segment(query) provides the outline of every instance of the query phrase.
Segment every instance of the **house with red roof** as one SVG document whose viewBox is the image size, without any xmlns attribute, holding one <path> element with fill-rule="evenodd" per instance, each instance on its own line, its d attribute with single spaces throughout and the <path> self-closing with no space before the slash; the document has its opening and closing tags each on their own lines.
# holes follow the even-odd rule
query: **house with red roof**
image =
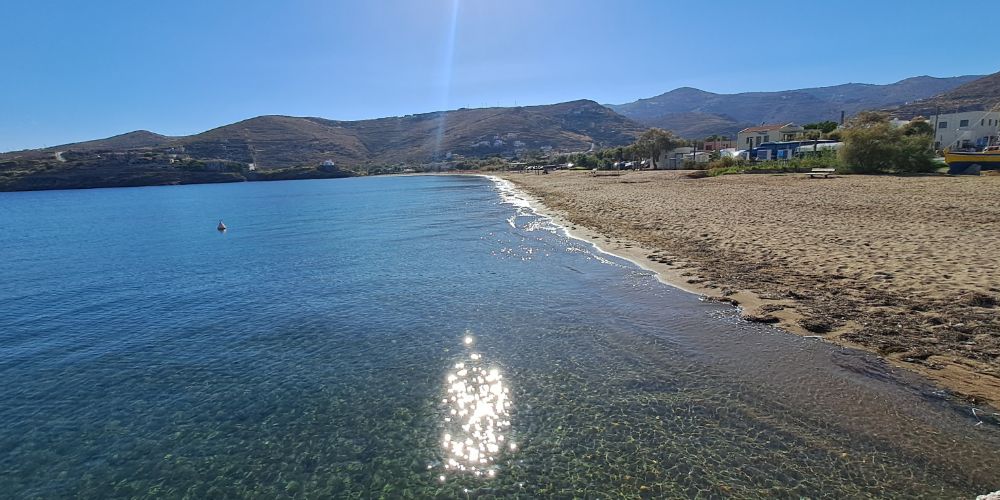
<svg viewBox="0 0 1000 500">
<path fill-rule="evenodd" d="M 737 149 L 749 149 L 754 148 L 764 143 L 771 142 L 793 141 L 802 138 L 805 129 L 801 126 L 791 123 L 783 124 L 766 124 L 758 126 L 745 128 L 738 133 L 737 138 Z"/>
</svg>

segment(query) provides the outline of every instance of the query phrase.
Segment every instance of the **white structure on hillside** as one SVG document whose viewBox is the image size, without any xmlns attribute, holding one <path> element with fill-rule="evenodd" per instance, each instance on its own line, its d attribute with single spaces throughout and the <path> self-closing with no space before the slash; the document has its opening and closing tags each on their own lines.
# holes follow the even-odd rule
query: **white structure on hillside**
<svg viewBox="0 0 1000 500">
<path fill-rule="evenodd" d="M 908 125 L 913 120 L 906 120 L 894 117 L 889 121 L 890 125 L 894 128 L 899 128 Z"/>
<path fill-rule="evenodd" d="M 992 142 L 995 146 L 1000 126 L 1000 112 L 969 111 L 965 112 L 942 114 L 928 117 L 928 121 L 935 129 L 935 149 L 943 149 L 947 148 L 968 150 L 975 149 L 980 150 Z"/>
</svg>

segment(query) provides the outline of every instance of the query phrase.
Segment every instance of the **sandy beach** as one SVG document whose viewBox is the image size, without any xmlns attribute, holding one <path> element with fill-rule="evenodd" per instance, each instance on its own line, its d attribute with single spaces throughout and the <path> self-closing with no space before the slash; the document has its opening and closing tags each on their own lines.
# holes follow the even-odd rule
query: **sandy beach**
<svg viewBox="0 0 1000 500">
<path fill-rule="evenodd" d="M 896 365 L 920 372 L 962 398 L 1000 408 L 1000 246 L 1000 176 L 971 178 L 864 176 L 811 179 L 801 175 L 741 175 L 695 179 L 682 172 L 661 171 L 592 176 L 589 172 L 558 172 L 547 175 L 502 174 L 537 200 L 540 209 L 559 220 L 575 234 L 658 273 L 664 281 L 712 299 L 729 301 L 740 306 L 746 319 L 777 324 L 792 332 L 876 352 Z"/>
</svg>

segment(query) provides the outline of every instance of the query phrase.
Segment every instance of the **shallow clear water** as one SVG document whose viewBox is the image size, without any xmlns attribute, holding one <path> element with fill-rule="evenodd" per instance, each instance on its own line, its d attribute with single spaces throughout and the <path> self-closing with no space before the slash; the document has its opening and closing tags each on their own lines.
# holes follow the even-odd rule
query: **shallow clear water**
<svg viewBox="0 0 1000 500">
<path fill-rule="evenodd" d="M 650 274 L 569 237 L 528 211 L 504 202 L 494 183 L 480 177 L 410 177 L 0 194 L 0 493 L 10 497 L 379 497 L 476 496 L 825 497 L 965 497 L 1000 489 L 1000 434 L 993 420 L 980 425 L 968 407 L 951 405 L 916 378 L 895 372 L 869 356 L 737 320 L 734 311 L 662 285 Z M 231 229 L 222 235 L 214 227 L 221 217 Z"/>
</svg>

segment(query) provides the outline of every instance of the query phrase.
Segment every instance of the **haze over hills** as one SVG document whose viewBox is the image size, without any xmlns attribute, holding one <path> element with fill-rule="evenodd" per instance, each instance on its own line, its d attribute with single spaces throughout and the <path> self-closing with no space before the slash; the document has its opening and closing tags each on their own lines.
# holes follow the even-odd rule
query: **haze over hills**
<svg viewBox="0 0 1000 500">
<path fill-rule="evenodd" d="M 904 118 L 911 118 L 919 115 L 929 116 L 939 112 L 943 113 L 967 111 L 989 111 L 1000 104 L 1000 72 L 998 72 L 964 84 L 941 94 L 897 107 L 891 110 L 894 115 Z"/>
<path fill-rule="evenodd" d="M 970 75 L 947 78 L 923 76 L 909 78 L 887 85 L 851 83 L 834 86 L 770 92 L 753 92 L 733 94 L 718 94 L 688 87 L 679 88 L 658 96 L 618 105 L 608 105 L 612 109 L 643 124 L 671 130 L 682 137 L 699 138 L 712 134 L 733 135 L 742 128 L 762 123 L 793 122 L 801 124 L 829 120 L 838 121 L 842 110 L 849 116 L 861 111 L 899 105 L 940 94 L 981 77 Z"/>
<path fill-rule="evenodd" d="M 170 137 L 146 131 L 138 131 L 103 139 L 41 149 L 0 154 L 0 190 L 203 182 L 309 176 L 339 176 L 379 167 L 410 164 L 419 165 L 456 157 L 478 158 L 513 155 L 519 151 L 578 151 L 630 143 L 646 128 L 588 99 L 556 104 L 524 107 L 467 109 L 358 121 L 339 121 L 312 117 L 260 116 L 190 136 Z M 326 162 L 334 162 L 337 168 L 316 169 Z M 250 173 L 249 164 L 254 163 L 256 170 Z"/>
</svg>

